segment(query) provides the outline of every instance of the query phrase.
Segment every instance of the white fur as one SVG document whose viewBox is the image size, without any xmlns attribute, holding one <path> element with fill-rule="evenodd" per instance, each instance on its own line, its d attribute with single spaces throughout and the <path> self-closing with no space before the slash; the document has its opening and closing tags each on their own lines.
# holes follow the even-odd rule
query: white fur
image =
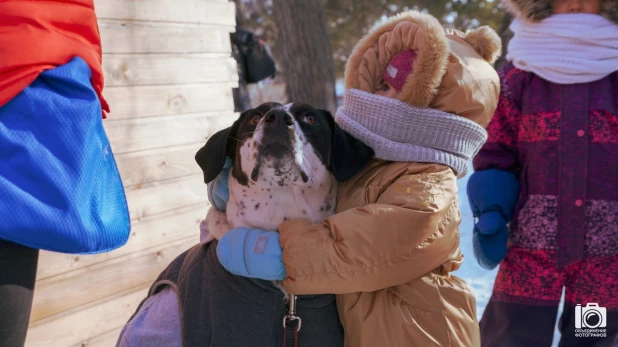
<svg viewBox="0 0 618 347">
<path fill-rule="evenodd" d="M 294 119 L 295 125 L 289 132 L 292 137 L 294 152 L 290 158 L 282 159 L 277 168 L 274 161 L 263 158 L 260 167 L 260 173 L 256 182 L 249 179 L 248 187 L 240 184 L 234 177 L 230 176 L 229 186 L 230 196 L 227 206 L 227 218 L 231 227 L 237 227 L 241 226 L 259 228 L 265 230 L 277 230 L 278 226 L 286 219 L 307 219 L 313 222 L 319 222 L 331 214 L 335 206 L 336 192 L 336 182 L 333 176 L 321 162 L 311 144 L 304 136 L 299 126 Z M 241 169 L 249 178 L 259 156 L 257 151 L 263 136 L 263 119 L 256 128 L 253 137 L 248 139 L 241 147 Z M 307 175 L 308 181 L 303 183 L 300 173 L 301 169 Z M 222 235 L 221 231 L 215 233 Z"/>
<path fill-rule="evenodd" d="M 225 212 L 220 211 L 215 208 L 210 208 L 208 212 L 205 220 L 208 234 L 203 237 L 200 242 L 204 244 L 209 242 L 216 238 L 216 239 L 220 239 L 224 234 L 232 228 L 228 221 L 227 217 Z"/>
<path fill-rule="evenodd" d="M 318 157 L 311 144 L 304 136 L 298 123 L 294 120 L 294 125 L 289 134 L 292 138 L 293 151 L 290 156 L 279 161 L 277 168 L 275 160 L 262 158 L 257 181 L 251 181 L 251 174 L 260 157 L 257 152 L 263 136 L 263 118 L 251 138 L 245 141 L 240 149 L 241 169 L 249 178 L 248 186 L 241 185 L 231 174 L 229 180 L 229 189 L 230 193 L 226 213 L 220 212 L 213 208 L 209 210 L 206 221 L 209 232 L 207 242 L 214 238 L 220 239 L 226 232 L 235 227 L 245 227 L 276 231 L 283 221 L 291 219 L 305 219 L 317 223 L 332 215 L 335 207 L 337 186 L 336 180 Z M 301 169 L 307 176 L 307 183 L 301 177 Z M 288 297 L 279 282 L 274 282 L 283 292 Z M 289 104 L 282 108 L 289 112 Z"/>
</svg>

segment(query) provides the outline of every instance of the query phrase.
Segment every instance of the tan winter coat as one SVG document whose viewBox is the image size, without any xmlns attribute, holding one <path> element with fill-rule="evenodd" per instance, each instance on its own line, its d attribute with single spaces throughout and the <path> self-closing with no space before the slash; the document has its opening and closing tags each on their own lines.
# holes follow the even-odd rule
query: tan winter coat
<svg viewBox="0 0 618 347">
<path fill-rule="evenodd" d="M 456 176 L 450 168 L 435 164 L 400 163 L 375 160 L 360 173 L 340 187 L 337 214 L 326 219 L 323 224 L 314 224 L 304 220 L 286 221 L 279 228 L 288 278 L 283 284 L 287 291 L 298 294 L 336 293 L 340 317 L 345 330 L 345 347 L 448 346 L 474 347 L 480 344 L 474 297 L 467 283 L 449 273 L 459 268 L 463 259 L 459 246 L 459 225 L 461 218 L 458 206 Z"/>
<path fill-rule="evenodd" d="M 475 300 L 468 284 L 450 273 L 460 267 L 463 259 L 459 246 L 459 226 L 461 219 L 457 196 L 456 173 L 450 168 L 439 164 L 391 162 L 376 159 L 354 177 L 340 186 L 336 214 L 319 223 L 311 223 L 305 220 L 286 221 L 278 228 L 288 277 L 282 284 L 292 294 L 336 293 L 340 319 L 345 329 L 345 347 L 374 347 L 443 346 L 480 347 L 479 327 L 476 318 Z M 394 17 L 377 26 L 357 44 L 346 66 L 346 87 L 373 93 L 382 85 L 381 77 L 391 58 L 401 51 L 412 49 L 417 53 L 413 69 L 396 98 L 412 106 L 433 108 L 467 118 L 485 127 L 494 113 L 499 92 L 499 78 L 490 64 L 499 54 L 501 46 L 497 34 L 486 26 L 467 33 L 453 31 L 445 32 L 436 19 L 428 15 L 411 11 Z"/>
</svg>

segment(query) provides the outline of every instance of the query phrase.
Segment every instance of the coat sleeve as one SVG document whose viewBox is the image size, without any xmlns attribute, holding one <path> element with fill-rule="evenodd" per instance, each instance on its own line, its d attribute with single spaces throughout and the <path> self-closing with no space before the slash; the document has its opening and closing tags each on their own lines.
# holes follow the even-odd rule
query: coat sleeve
<svg viewBox="0 0 618 347">
<path fill-rule="evenodd" d="M 283 257 L 288 277 L 283 283 L 284 288 L 291 293 L 298 294 L 345 293 L 373 291 L 409 282 L 439 267 L 459 246 L 458 226 L 460 218 L 457 202 L 457 188 L 455 175 L 449 168 L 434 173 L 400 176 L 380 194 L 375 203 L 341 212 L 328 218 L 322 223 L 312 223 L 305 220 L 285 221 L 280 228 Z"/>
<path fill-rule="evenodd" d="M 182 347 L 182 342 L 180 318 L 177 296 L 171 287 L 166 286 L 162 291 L 148 298 L 134 317 L 123 328 L 115 347 L 165 346 L 168 347 Z"/>
<path fill-rule="evenodd" d="M 522 80 L 526 78 L 526 73 L 513 67 L 512 64 L 507 64 L 499 73 L 501 81 L 501 87 L 498 105 L 493 117 L 487 128 L 488 134 L 488 139 L 473 161 L 474 171 L 481 171 L 491 169 L 496 169 L 510 172 L 519 177 L 520 166 L 518 160 L 518 135 L 521 112 L 520 107 L 521 88 Z"/>
</svg>

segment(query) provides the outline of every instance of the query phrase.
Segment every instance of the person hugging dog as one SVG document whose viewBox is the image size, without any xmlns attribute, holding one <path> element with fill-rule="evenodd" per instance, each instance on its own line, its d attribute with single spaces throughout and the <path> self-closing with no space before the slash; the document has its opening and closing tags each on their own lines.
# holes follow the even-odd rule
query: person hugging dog
<svg viewBox="0 0 618 347">
<path fill-rule="evenodd" d="M 479 150 L 487 138 L 485 129 L 496 109 L 500 86 L 499 77 L 491 65 L 501 52 L 500 39 L 493 30 L 484 26 L 466 33 L 444 29 L 435 17 L 410 10 L 390 18 L 378 24 L 357 44 L 348 61 L 345 73 L 346 92 L 343 106 L 337 111 L 336 121 L 340 127 L 373 149 L 376 156 L 364 169 L 339 186 L 336 214 L 317 224 L 302 219 L 282 222 L 277 231 L 262 231 L 269 243 L 281 242 L 282 256 L 273 261 L 273 254 L 250 254 L 255 247 L 246 244 L 248 228 L 232 228 L 219 242 L 217 249 L 220 262 L 230 272 L 256 278 L 271 278 L 275 274 L 289 293 L 298 294 L 336 293 L 339 316 L 345 331 L 345 345 L 357 347 L 373 346 L 481 346 L 473 293 L 465 282 L 451 273 L 459 268 L 463 260 L 459 245 L 460 214 L 456 180 L 466 175 L 468 162 Z M 213 205 L 222 210 L 226 199 L 227 177 L 221 175 L 209 185 Z M 243 264 L 251 258 L 250 270 Z"/>
</svg>

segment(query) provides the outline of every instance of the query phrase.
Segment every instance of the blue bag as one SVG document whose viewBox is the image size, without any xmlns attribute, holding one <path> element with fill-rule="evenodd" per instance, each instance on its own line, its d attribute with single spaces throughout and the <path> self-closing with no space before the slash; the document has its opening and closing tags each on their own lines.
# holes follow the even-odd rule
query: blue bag
<svg viewBox="0 0 618 347">
<path fill-rule="evenodd" d="M 83 59 L 76 57 L 64 65 L 44 72 L 29 86 L 0 109 L 0 238 L 34 248 L 67 253 L 97 253 L 109 251 L 125 244 L 130 233 L 130 220 L 123 185 L 102 122 L 100 102 L 90 82 L 90 68 Z"/>
</svg>

